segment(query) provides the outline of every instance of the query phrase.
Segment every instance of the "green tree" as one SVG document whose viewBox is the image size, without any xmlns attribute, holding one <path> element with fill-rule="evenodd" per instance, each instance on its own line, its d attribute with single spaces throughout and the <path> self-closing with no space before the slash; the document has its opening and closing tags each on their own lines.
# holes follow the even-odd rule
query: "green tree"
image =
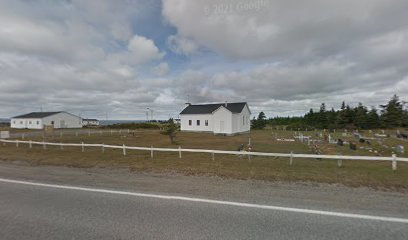
<svg viewBox="0 0 408 240">
<path fill-rule="evenodd" d="M 352 120 L 355 126 L 360 129 L 367 129 L 367 113 L 368 111 L 366 107 L 361 103 L 359 103 L 358 108 L 357 106 L 354 110 L 355 113 Z"/>
<path fill-rule="evenodd" d="M 266 118 L 266 116 L 264 112 L 260 112 L 258 116 L 258 120 L 265 120 Z"/>
<path fill-rule="evenodd" d="M 268 120 L 269 124 L 280 126 L 285 126 L 296 129 L 299 128 L 346 128 L 353 129 L 356 127 L 362 129 L 370 129 L 384 127 L 392 128 L 397 127 L 408 127 L 408 104 L 400 100 L 397 95 L 394 95 L 386 105 L 381 105 L 381 111 L 379 111 L 375 108 L 369 109 L 360 102 L 357 107 L 352 108 L 343 101 L 340 110 L 336 111 L 332 108 L 331 111 L 327 111 L 324 103 L 320 106 L 320 111 L 315 111 L 312 109 L 302 117 L 277 117 Z M 258 124 L 260 123 L 254 117 L 253 124 L 254 128 L 259 128 Z"/>
<path fill-rule="evenodd" d="M 266 126 L 267 121 L 266 120 L 266 116 L 264 112 L 260 112 L 257 119 L 254 118 L 251 122 L 251 128 L 254 129 L 264 129 Z"/>
<path fill-rule="evenodd" d="M 304 121 L 307 125 L 314 126 L 315 126 L 316 120 L 316 116 L 313 109 L 309 109 L 311 110 L 304 116 Z"/>
<path fill-rule="evenodd" d="M 337 115 L 336 122 L 337 127 L 341 128 L 345 128 L 345 127 L 348 123 L 347 115 L 346 110 L 346 105 L 344 101 L 343 101 L 341 106 L 341 110 L 339 111 Z"/>
<path fill-rule="evenodd" d="M 368 130 L 369 129 L 373 129 L 380 128 L 381 126 L 380 117 L 376 108 L 373 108 L 368 112 L 367 117 L 367 122 L 366 122 Z"/>
<path fill-rule="evenodd" d="M 169 138 L 171 142 L 171 144 L 175 144 L 176 142 L 176 136 L 179 130 L 179 126 L 178 125 L 174 123 L 173 119 L 169 119 L 169 120 L 163 127 L 160 134 L 169 136 Z"/>
<path fill-rule="evenodd" d="M 389 128 L 393 128 L 402 126 L 404 114 L 404 104 L 402 103 L 397 95 L 394 95 L 386 105 L 381 105 L 382 111 L 381 109 L 382 117 L 381 115 L 381 120 L 385 127 Z"/>
<path fill-rule="evenodd" d="M 325 130 L 328 126 L 328 118 L 327 114 L 326 107 L 325 103 L 322 103 L 320 107 L 319 115 L 318 119 L 319 123 L 318 126 L 321 128 L 325 128 Z"/>
<path fill-rule="evenodd" d="M 327 113 L 328 123 L 328 128 L 333 129 L 337 128 L 336 120 L 337 118 L 337 113 L 334 109 L 333 107 L 330 112 Z"/>
<path fill-rule="evenodd" d="M 354 113 L 350 106 L 348 105 L 346 105 L 346 109 L 344 111 L 344 115 L 346 123 L 345 127 L 350 129 L 354 128 Z"/>
</svg>

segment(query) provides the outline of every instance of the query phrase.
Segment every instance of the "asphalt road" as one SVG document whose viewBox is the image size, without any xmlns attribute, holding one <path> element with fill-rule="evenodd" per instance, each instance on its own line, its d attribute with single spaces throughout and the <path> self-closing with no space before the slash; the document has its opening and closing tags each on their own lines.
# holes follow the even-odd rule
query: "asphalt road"
<svg viewBox="0 0 408 240">
<path fill-rule="evenodd" d="M 222 204 L 205 200 L 210 199 L 228 201 L 232 203 L 252 203 L 264 206 L 281 206 L 295 208 L 321 210 L 325 212 L 364 214 L 370 216 L 382 216 L 408 219 L 406 202 L 408 194 L 401 193 L 379 192 L 366 189 L 351 189 L 334 186 L 322 186 L 271 184 L 260 182 L 251 182 L 177 176 L 151 175 L 137 175 L 122 171 L 103 169 L 88 170 L 42 167 L 20 166 L 0 164 L 0 206 L 0 239 L 203 239 L 371 239 L 408 239 L 408 222 L 385 221 L 369 219 L 325 215 L 283 210 L 277 210 L 241 205 Z M 180 196 L 184 198 L 170 199 L 165 196 Z M 3 179 L 12 179 L 25 182 L 9 182 Z M 30 185 L 41 182 L 53 185 Z M 219 194 L 223 189 L 227 191 L 224 195 Z M 110 181 L 108 176 L 117 178 Z M 75 186 L 69 189 L 63 186 Z M 362 199 L 365 205 L 357 200 Z M 370 198 L 375 204 L 369 203 Z M 326 195 L 331 192 L 331 196 Z"/>
</svg>

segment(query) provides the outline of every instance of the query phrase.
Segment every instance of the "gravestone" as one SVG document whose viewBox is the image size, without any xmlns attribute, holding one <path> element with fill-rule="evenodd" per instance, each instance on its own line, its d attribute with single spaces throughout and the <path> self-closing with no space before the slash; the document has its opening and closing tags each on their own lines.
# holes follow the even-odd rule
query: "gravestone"
<svg viewBox="0 0 408 240">
<path fill-rule="evenodd" d="M 0 139 L 6 139 L 10 138 L 10 134 L 9 131 L 1 131 L 0 134 Z"/>
<path fill-rule="evenodd" d="M 397 145 L 399 146 L 396 146 L 395 151 L 399 154 L 404 154 L 405 152 L 405 147 L 401 145 Z"/>
</svg>

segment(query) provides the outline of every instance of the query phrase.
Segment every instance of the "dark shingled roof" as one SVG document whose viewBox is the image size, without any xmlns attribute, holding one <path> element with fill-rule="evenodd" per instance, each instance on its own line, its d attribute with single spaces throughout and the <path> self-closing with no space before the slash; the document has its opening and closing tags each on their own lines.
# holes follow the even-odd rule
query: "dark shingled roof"
<svg viewBox="0 0 408 240">
<path fill-rule="evenodd" d="M 13 117 L 14 118 L 42 118 L 46 117 L 60 113 L 62 112 L 32 112 L 27 114 L 26 114 Z"/>
<path fill-rule="evenodd" d="M 213 112 L 219 108 L 219 107 L 224 106 L 225 108 L 225 103 L 218 103 L 216 104 L 212 104 L 194 105 L 190 105 L 185 108 L 180 114 L 209 114 Z M 247 103 L 245 102 L 242 102 L 238 103 L 227 103 L 227 104 L 226 108 L 233 113 L 241 113 Z"/>
<path fill-rule="evenodd" d="M 99 121 L 96 119 L 81 119 L 84 121 Z"/>
</svg>

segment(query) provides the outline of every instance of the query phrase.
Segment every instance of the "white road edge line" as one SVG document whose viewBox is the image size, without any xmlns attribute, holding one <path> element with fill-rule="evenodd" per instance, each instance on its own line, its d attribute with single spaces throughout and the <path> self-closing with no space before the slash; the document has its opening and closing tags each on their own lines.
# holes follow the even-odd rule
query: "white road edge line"
<svg viewBox="0 0 408 240">
<path fill-rule="evenodd" d="M 408 219 L 404 218 L 399 218 L 378 216 L 346 213 L 326 211 L 295 208 L 266 205 L 255 204 L 236 202 L 216 200 L 198 198 L 194 198 L 178 196 L 174 196 L 153 194 L 149 194 L 132 192 L 111 190 L 94 188 L 80 187 L 70 186 L 66 185 L 50 184 L 41 183 L 8 179 L 0 178 L 0 182 L 6 183 L 10 183 L 28 185 L 41 187 L 61 189 L 83 191 L 89 192 L 104 193 L 130 196 L 150 198 L 170 200 L 176 200 L 192 202 L 204 203 L 239 207 L 281 211 L 328 216 L 369 220 L 389 222 L 398 223 L 404 223 L 408 224 Z"/>
</svg>

